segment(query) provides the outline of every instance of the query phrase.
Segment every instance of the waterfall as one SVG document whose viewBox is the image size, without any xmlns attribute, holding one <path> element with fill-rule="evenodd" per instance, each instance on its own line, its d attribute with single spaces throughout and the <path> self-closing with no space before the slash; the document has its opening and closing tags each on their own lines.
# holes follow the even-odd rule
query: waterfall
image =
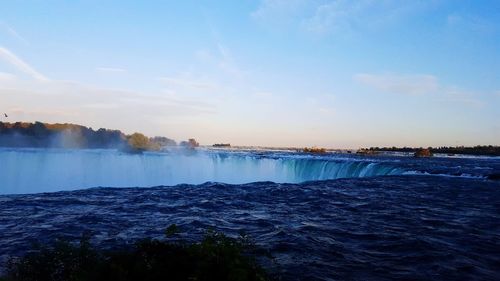
<svg viewBox="0 0 500 281">
<path fill-rule="evenodd" d="M 233 153 L 199 152 L 191 154 L 179 153 L 157 153 L 129 154 L 111 150 L 58 150 L 36 149 L 0 149 L 0 194 L 21 193 L 30 193 L 80 189 L 99 186 L 112 187 L 143 187 L 163 185 L 190 184 L 198 184 L 210 181 L 237 184 L 261 181 L 270 181 L 284 183 L 297 183 L 303 181 L 399 174 L 404 172 L 390 164 L 350 159 L 319 159 L 289 156 L 285 157 L 262 157 L 252 153 L 238 154 Z"/>
</svg>

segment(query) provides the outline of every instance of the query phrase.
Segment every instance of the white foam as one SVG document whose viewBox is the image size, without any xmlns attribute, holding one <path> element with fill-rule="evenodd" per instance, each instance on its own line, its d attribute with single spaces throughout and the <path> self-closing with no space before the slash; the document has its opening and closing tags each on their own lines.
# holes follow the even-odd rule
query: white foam
<svg viewBox="0 0 500 281">
<path fill-rule="evenodd" d="M 6 194 L 15 193 L 29 193 L 79 189 L 99 186 L 114 187 L 143 187 L 163 185 L 174 185 L 183 183 L 198 184 L 209 181 L 237 184 L 260 181 L 270 181 L 282 183 L 295 183 L 312 180 L 316 180 L 398 174 L 403 171 L 381 162 L 372 162 L 343 158 L 328 159 L 312 156 L 264 156 L 252 153 L 218 153 L 206 151 L 199 151 L 195 153 L 157 153 L 129 154 L 111 150 L 1 149 L 0 154 L 0 193 Z"/>
</svg>

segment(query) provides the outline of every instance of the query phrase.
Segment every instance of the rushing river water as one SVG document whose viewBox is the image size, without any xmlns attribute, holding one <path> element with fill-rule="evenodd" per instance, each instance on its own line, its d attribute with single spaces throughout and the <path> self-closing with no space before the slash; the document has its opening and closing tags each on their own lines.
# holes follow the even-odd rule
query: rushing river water
<svg viewBox="0 0 500 281">
<path fill-rule="evenodd" d="M 367 157 L 336 154 L 321 156 L 307 156 L 289 152 L 202 151 L 188 154 L 184 153 L 131 155 L 109 150 L 70 151 L 66 150 L 4 149 L 0 151 L 0 193 L 6 194 L 0 196 L 0 262 L 5 262 L 8 257 L 25 253 L 35 241 L 52 241 L 59 236 L 77 240 L 83 233 L 92 233 L 92 242 L 105 248 L 133 242 L 143 237 L 162 237 L 164 229 L 172 223 L 179 225 L 186 239 L 197 240 L 209 226 L 234 237 L 243 231 L 249 234 L 258 246 L 269 251 L 274 259 L 261 261 L 273 274 L 288 280 L 497 280 L 500 273 L 500 182 L 487 179 L 500 172 L 500 160 L 496 158 L 437 158 L 421 159 L 389 156 Z"/>
</svg>

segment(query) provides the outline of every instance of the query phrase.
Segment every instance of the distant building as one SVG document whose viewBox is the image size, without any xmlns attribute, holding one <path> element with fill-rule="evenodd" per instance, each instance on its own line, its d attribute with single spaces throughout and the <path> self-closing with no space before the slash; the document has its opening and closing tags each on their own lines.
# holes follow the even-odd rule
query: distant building
<svg viewBox="0 0 500 281">
<path fill-rule="evenodd" d="M 228 147 L 232 146 L 228 143 L 216 143 L 218 144 L 213 144 L 213 147 Z"/>
</svg>

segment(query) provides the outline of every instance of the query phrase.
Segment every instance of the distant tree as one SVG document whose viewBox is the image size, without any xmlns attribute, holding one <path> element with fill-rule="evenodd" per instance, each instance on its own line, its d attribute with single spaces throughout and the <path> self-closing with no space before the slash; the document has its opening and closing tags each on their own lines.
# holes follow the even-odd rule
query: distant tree
<svg viewBox="0 0 500 281">
<path fill-rule="evenodd" d="M 199 144 L 194 138 L 190 138 L 188 141 L 189 145 L 192 147 L 198 147 L 199 145 Z"/>
<path fill-rule="evenodd" d="M 128 136 L 128 144 L 129 144 L 131 148 L 139 150 L 146 150 L 150 148 L 150 146 L 149 137 L 148 139 L 145 135 L 135 132 L 137 133 L 131 134 L 133 135 Z"/>
<path fill-rule="evenodd" d="M 314 153 L 319 154 L 326 153 L 326 149 L 324 148 L 310 147 L 312 148 L 305 147 L 302 151 L 305 153 Z"/>
<path fill-rule="evenodd" d="M 139 133 L 127 136 L 122 132 L 118 130 L 112 130 L 101 128 L 97 130 L 87 127 L 75 124 L 59 123 L 52 124 L 37 122 L 33 123 L 19 122 L 12 123 L 4 122 L 0 122 L 0 147 L 52 147 L 75 148 L 114 148 L 126 150 L 129 149 L 137 151 L 140 150 L 160 150 L 163 146 L 175 145 L 175 141 L 165 137 L 155 137 L 150 139 Z M 198 143 L 193 139 L 188 142 L 190 146 L 198 146 Z"/>
<path fill-rule="evenodd" d="M 194 148 L 199 146 L 199 143 L 193 138 L 191 138 L 187 141 L 183 141 L 179 144 L 182 146 L 187 148 L 194 149 Z"/>
<path fill-rule="evenodd" d="M 177 143 L 173 140 L 166 137 L 156 136 L 152 138 L 150 138 L 150 142 L 157 144 L 161 147 L 170 146 L 175 146 L 176 144 Z"/>
<path fill-rule="evenodd" d="M 31 127 L 31 133 L 35 136 L 40 138 L 45 137 L 47 136 L 49 132 L 46 127 L 43 123 L 36 121 Z"/>
</svg>

